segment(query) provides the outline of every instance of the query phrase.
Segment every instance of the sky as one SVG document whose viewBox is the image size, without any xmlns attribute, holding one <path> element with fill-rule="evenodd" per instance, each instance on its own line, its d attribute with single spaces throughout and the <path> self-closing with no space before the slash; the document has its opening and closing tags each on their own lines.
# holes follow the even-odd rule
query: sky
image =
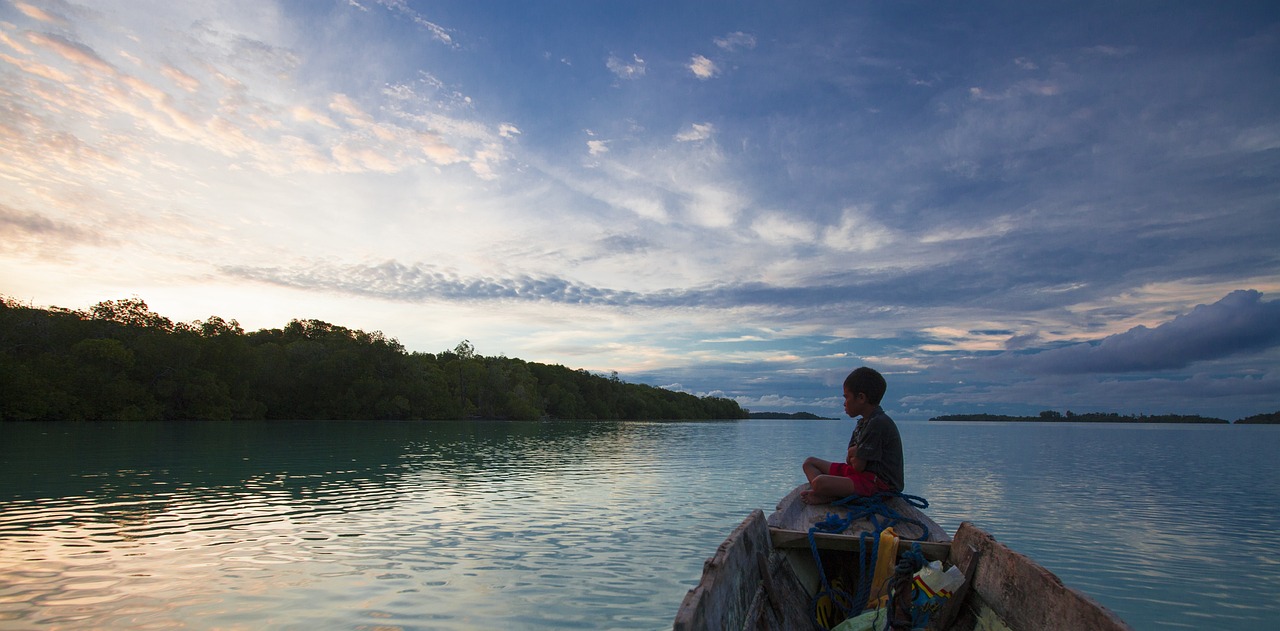
<svg viewBox="0 0 1280 631">
<path fill-rule="evenodd" d="M 731 397 L 750 410 L 840 415 L 842 378 L 858 365 L 879 369 L 890 383 L 883 407 L 902 421 L 965 413 L 1034 414 L 1043 411 L 1198 414 L 1231 420 L 1280 410 L 1280 9 L 1275 2 L 785 2 L 300 0 L 296 1 L 0 0 L 0 293 L 31 305 L 85 309 L 100 301 L 136 297 L 171 320 L 235 319 L 249 331 L 311 318 L 395 337 L 410 351 L 441 352 L 469 339 L 479 354 L 568 366 L 694 394 Z"/>
</svg>

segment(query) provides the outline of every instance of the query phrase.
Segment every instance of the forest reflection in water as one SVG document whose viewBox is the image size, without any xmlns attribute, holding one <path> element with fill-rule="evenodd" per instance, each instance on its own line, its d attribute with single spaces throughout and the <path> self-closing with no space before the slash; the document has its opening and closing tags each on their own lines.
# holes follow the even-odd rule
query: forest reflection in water
<svg viewBox="0 0 1280 631">
<path fill-rule="evenodd" d="M 60 625 L 77 628 L 346 628 L 461 629 L 481 626 L 575 628 L 659 628 L 668 626 L 683 594 L 697 581 L 702 562 L 752 508 L 772 509 L 775 500 L 802 480 L 798 465 L 804 456 L 838 451 L 852 425 L 846 421 L 610 422 L 398 422 L 20 423 L 0 427 L 0 629 Z M 970 519 L 1118 612 L 1137 628 L 1200 627 L 1208 618 L 1241 629 L 1263 629 L 1279 612 L 1272 596 L 1280 586 L 1280 569 L 1259 559 L 1264 537 L 1280 524 L 1280 475 L 1271 459 L 1280 437 L 1272 428 L 1174 428 L 905 423 L 909 492 L 929 498 L 931 515 L 949 530 Z M 1186 491 L 1187 476 L 1204 481 L 1199 495 Z"/>
<path fill-rule="evenodd" d="M 6 425 L 0 565 L 0 621 L 68 625 L 91 620 L 94 627 L 175 626 L 234 627 L 265 618 L 299 626 L 322 621 L 326 627 L 368 624 L 453 629 L 521 620 L 520 625 L 652 627 L 658 613 L 644 610 L 645 601 L 660 593 L 682 594 L 692 572 L 672 573 L 670 564 L 645 561 L 678 554 L 698 564 L 705 551 L 697 541 L 673 548 L 688 525 L 673 525 L 671 511 L 696 518 L 701 509 L 690 499 L 680 501 L 681 480 L 670 480 L 662 454 L 682 434 L 671 426 L 641 423 L 509 423 L 464 421 L 421 423 L 57 423 Z M 718 530 L 738 515 L 722 514 Z"/>
</svg>

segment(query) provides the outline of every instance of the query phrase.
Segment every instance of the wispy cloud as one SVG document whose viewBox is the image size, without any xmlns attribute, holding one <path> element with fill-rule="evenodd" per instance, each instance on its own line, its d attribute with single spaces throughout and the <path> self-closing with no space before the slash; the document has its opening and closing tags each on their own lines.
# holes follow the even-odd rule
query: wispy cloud
<svg viewBox="0 0 1280 631">
<path fill-rule="evenodd" d="M 730 33 L 722 37 L 715 38 L 714 41 L 717 46 L 728 51 L 732 51 L 755 48 L 757 42 L 754 35 L 739 31 Z"/>
<path fill-rule="evenodd" d="M 852 295 L 851 289 L 835 287 L 773 287 L 762 284 L 726 284 L 697 288 L 672 288 L 645 292 L 594 286 L 555 276 L 520 275 L 508 277 L 482 276 L 467 277 L 449 269 L 423 263 L 408 265 L 393 261 L 383 263 L 339 266 L 321 262 L 292 268 L 225 265 L 220 272 L 239 278 L 297 288 L 404 301 L 434 300 L 457 301 L 511 301 L 654 308 L 731 308 L 746 305 L 767 305 L 779 308 L 797 308 L 823 301 L 823 296 Z"/>
<path fill-rule="evenodd" d="M 180 98 L 166 87 L 111 65 L 90 46 L 55 35 L 28 33 L 26 38 L 34 47 L 48 51 L 69 64 L 69 69 L 97 87 L 106 98 L 88 98 L 80 91 L 33 83 L 40 78 L 65 76 L 65 71 L 49 66 L 53 59 L 27 61 L 32 118 L 56 135 L 52 113 L 77 108 L 89 121 L 107 121 L 116 116 L 128 117 L 153 135 L 151 142 L 174 141 L 213 151 L 250 164 L 253 168 L 279 174 L 299 171 L 322 172 L 396 172 L 421 164 L 451 165 L 465 162 L 477 176 L 489 178 L 496 176 L 495 168 L 507 157 L 503 142 L 515 136 L 510 124 L 494 129 L 436 112 L 430 94 L 440 88 L 434 84 L 401 84 L 383 107 L 391 116 L 378 123 L 345 95 L 316 95 L 315 101 L 284 105 L 250 89 L 251 79 L 237 80 L 235 67 L 212 69 L 220 81 L 202 82 L 196 74 L 207 74 L 209 66 L 191 72 L 166 64 L 153 69 L 182 93 L 196 98 Z M 104 156 L 117 152 L 110 144 L 86 145 Z M 344 117 L 338 121 L 328 116 L 326 108 Z"/>
<path fill-rule="evenodd" d="M 58 25 L 62 25 L 66 23 L 64 19 L 54 14 L 49 13 L 45 9 L 23 2 L 15 2 L 14 7 L 27 17 L 41 22 Z"/>
<path fill-rule="evenodd" d="M 365 9 L 364 3 L 372 3 L 381 6 L 398 15 L 407 19 L 414 24 L 427 32 L 436 40 L 451 47 L 457 47 L 450 30 L 428 19 L 422 14 L 411 8 L 406 0 L 347 0 L 351 5 L 361 9 Z"/>
<path fill-rule="evenodd" d="M 628 62 L 614 55 L 610 55 L 606 61 L 606 67 L 613 73 L 620 78 L 630 80 L 637 79 L 644 76 L 646 72 L 646 62 L 637 55 L 632 55 L 632 61 Z"/>
<path fill-rule="evenodd" d="M 676 135 L 675 139 L 680 142 L 690 142 L 701 141 L 709 139 L 714 135 L 715 131 L 714 125 L 710 123 L 693 123 Z"/>
</svg>

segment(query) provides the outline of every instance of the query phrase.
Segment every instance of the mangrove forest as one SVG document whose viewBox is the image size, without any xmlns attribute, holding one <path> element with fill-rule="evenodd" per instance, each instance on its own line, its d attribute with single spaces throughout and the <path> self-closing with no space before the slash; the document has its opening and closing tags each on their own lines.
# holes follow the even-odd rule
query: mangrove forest
<svg viewBox="0 0 1280 631">
<path fill-rule="evenodd" d="M 104 301 L 84 311 L 56 307 L 37 308 L 0 295 L 0 420 L 95 420 L 364 419 L 368 420 L 469 419 L 746 419 L 747 413 L 734 400 L 682 393 L 566 367 L 477 354 L 469 340 L 441 353 L 409 352 L 394 338 L 314 320 L 291 320 L 285 327 L 247 332 L 235 321 L 216 316 L 190 323 L 175 322 L 151 311 L 141 298 Z"/>
</svg>

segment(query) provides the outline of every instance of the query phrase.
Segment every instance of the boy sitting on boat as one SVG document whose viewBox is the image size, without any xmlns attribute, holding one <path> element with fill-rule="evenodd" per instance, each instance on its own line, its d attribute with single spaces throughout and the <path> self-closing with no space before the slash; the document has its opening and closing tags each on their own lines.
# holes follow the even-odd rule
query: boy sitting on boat
<svg viewBox="0 0 1280 631">
<path fill-rule="evenodd" d="M 860 417 L 850 438 L 845 462 L 830 462 L 814 457 L 806 458 L 803 469 L 811 488 L 800 495 L 806 504 L 824 504 L 852 496 L 871 496 L 881 492 L 901 492 L 904 486 L 902 445 L 898 427 L 879 405 L 887 388 L 886 379 L 878 372 L 866 366 L 855 369 L 849 374 L 843 385 L 845 412 L 852 418 Z"/>
</svg>

